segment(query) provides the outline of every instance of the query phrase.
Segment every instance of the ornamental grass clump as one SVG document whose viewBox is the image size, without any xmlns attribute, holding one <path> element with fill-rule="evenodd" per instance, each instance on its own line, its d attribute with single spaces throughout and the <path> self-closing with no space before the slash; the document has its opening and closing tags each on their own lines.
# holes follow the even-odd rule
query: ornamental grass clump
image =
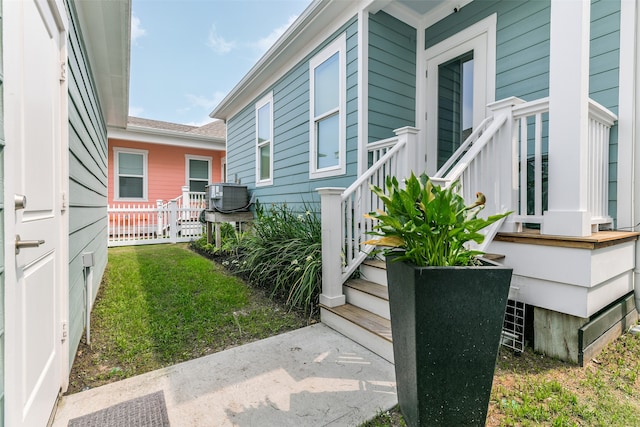
<svg viewBox="0 0 640 427">
<path fill-rule="evenodd" d="M 477 264 L 476 257 L 484 253 L 469 247 L 470 242 L 482 243 L 484 236 L 479 231 L 510 214 L 510 212 L 490 216 L 486 219 L 478 217 L 478 213 L 483 209 L 486 199 L 482 193 L 477 193 L 477 201 L 468 207 L 459 192 L 460 185 L 457 181 L 447 188 L 433 185 L 425 173 L 418 178 L 412 173 L 402 189 L 396 177 L 387 177 L 385 184 L 386 192 L 378 186 L 371 186 L 371 190 L 377 195 L 384 204 L 386 210 L 369 213 L 366 217 L 379 221 L 370 233 L 378 237 L 364 243 L 387 247 L 385 253 L 394 253 L 394 261 L 407 261 L 419 266 L 468 266 Z"/>
</svg>

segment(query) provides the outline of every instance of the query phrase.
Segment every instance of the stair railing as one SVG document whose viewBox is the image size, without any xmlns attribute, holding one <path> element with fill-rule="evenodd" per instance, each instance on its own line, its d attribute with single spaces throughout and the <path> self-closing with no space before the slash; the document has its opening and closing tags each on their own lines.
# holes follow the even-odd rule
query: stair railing
<svg viewBox="0 0 640 427">
<path fill-rule="evenodd" d="M 342 290 L 342 285 L 359 266 L 372 250 L 374 246 L 362 244 L 371 237 L 367 233 L 373 229 L 372 221 L 363 215 L 383 207 L 381 202 L 370 190 L 371 185 L 383 186 L 387 176 L 406 176 L 414 167 L 413 147 L 416 143 L 418 130 L 410 127 L 394 130 L 397 136 L 368 145 L 368 151 L 373 165 L 348 188 L 321 188 L 317 190 L 321 197 L 322 249 L 323 256 L 322 271 L 322 292 L 320 296 L 320 303 L 332 307 L 344 304 L 345 299 Z"/>
</svg>

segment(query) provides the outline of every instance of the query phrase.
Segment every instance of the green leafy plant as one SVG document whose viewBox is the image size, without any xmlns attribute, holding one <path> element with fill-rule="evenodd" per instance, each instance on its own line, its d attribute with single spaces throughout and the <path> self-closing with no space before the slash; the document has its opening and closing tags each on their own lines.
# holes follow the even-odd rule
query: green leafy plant
<svg viewBox="0 0 640 427">
<path fill-rule="evenodd" d="M 270 290 L 272 296 L 284 299 L 287 305 L 305 310 L 305 312 L 312 313 L 317 305 L 321 286 L 322 259 L 321 252 L 321 224 L 318 216 L 306 204 L 302 206 L 302 212 L 297 211 L 286 205 L 271 205 L 267 210 L 257 202 L 256 207 L 256 218 L 254 222 L 251 237 L 243 243 L 244 247 L 237 263 L 228 265 L 237 272 L 247 277 L 252 283 Z"/>
<path fill-rule="evenodd" d="M 447 188 L 433 185 L 425 173 L 418 178 L 412 173 L 402 189 L 396 177 L 387 177 L 385 184 L 386 192 L 378 186 L 371 186 L 371 190 L 384 202 L 385 211 L 371 212 L 368 217 L 379 221 L 370 234 L 378 237 L 364 243 L 388 247 L 385 253 L 393 252 L 396 261 L 407 261 L 419 266 L 466 266 L 476 264 L 476 257 L 484 252 L 469 248 L 468 242 L 482 243 L 484 236 L 479 231 L 510 214 L 510 212 L 490 216 L 486 219 L 478 217 L 478 213 L 483 209 L 486 199 L 482 193 L 477 193 L 477 201 L 468 207 L 459 192 L 460 185 L 457 181 Z"/>
</svg>

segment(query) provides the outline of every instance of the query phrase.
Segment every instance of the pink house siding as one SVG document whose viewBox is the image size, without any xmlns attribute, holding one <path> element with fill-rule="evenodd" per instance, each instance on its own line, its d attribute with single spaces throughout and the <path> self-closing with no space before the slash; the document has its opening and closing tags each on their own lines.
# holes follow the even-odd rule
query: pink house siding
<svg viewBox="0 0 640 427">
<path fill-rule="evenodd" d="M 109 138 L 108 173 L 109 178 L 108 193 L 109 204 L 120 202 L 114 199 L 115 189 L 114 160 L 114 148 L 145 150 L 147 154 L 147 197 L 146 201 L 140 199 L 140 203 L 154 203 L 160 199 L 165 201 L 181 196 L 181 187 L 187 185 L 186 166 L 187 156 L 205 157 L 211 159 L 211 169 L 210 174 L 212 183 L 222 182 L 222 159 L 225 155 L 225 151 L 211 150 L 156 144 L 136 142 Z M 137 203 L 136 200 L 130 203 Z"/>
</svg>

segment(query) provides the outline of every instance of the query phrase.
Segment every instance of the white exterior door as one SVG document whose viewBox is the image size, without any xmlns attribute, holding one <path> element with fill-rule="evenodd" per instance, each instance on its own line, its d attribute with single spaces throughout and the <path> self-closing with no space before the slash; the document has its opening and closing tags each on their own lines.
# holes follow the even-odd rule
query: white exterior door
<svg viewBox="0 0 640 427">
<path fill-rule="evenodd" d="M 66 51 L 66 14 L 61 1 L 24 0 L 4 2 L 5 140 L 5 242 L 6 354 L 5 363 L 6 385 L 6 426 L 45 426 L 67 375 L 68 350 L 63 333 L 63 320 L 66 316 L 67 288 L 64 281 L 68 255 L 63 236 L 69 229 L 64 224 L 62 186 L 66 168 L 67 126 L 67 87 L 64 74 Z M 27 202 L 22 205 L 23 195 Z"/>
<path fill-rule="evenodd" d="M 427 73 L 426 96 L 426 145 L 419 147 L 425 151 L 427 162 L 427 173 L 432 176 L 489 113 L 487 105 L 495 100 L 496 16 L 492 15 L 467 28 L 426 50 L 426 69 Z M 418 153 L 421 159 L 423 153 Z"/>
</svg>

